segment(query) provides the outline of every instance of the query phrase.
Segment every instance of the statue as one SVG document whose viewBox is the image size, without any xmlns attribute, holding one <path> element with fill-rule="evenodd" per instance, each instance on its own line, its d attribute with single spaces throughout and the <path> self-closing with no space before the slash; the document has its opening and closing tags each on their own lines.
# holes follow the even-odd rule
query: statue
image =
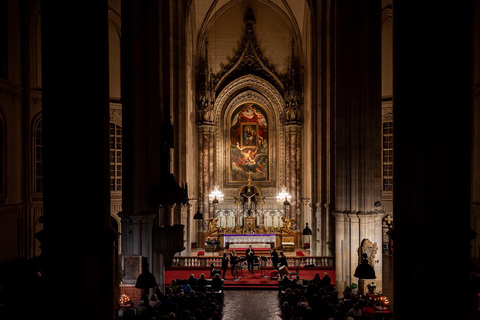
<svg viewBox="0 0 480 320">
<path fill-rule="evenodd" d="M 363 239 L 361 243 L 361 249 L 360 247 L 361 252 L 358 253 L 361 258 L 363 254 L 366 254 L 366 258 L 371 266 L 374 266 L 374 259 L 376 254 L 378 250 L 378 246 L 377 243 L 373 243 L 368 239 Z"/>
<path fill-rule="evenodd" d="M 220 232 L 221 230 L 221 228 L 219 227 L 217 227 L 218 217 L 214 218 L 212 218 L 208 225 L 208 230 L 206 234 L 206 235 L 210 235 L 216 232 Z"/>
<path fill-rule="evenodd" d="M 241 195 L 245 198 L 244 203 L 246 202 L 246 210 L 247 210 L 249 215 L 251 214 L 252 206 L 252 202 L 256 201 L 255 200 L 255 196 L 259 194 L 255 193 L 254 194 L 251 190 L 251 187 L 249 186 L 246 193 L 242 193 Z"/>
<path fill-rule="evenodd" d="M 291 229 L 292 222 L 295 222 L 295 220 L 290 218 L 284 217 L 280 218 L 282 219 L 284 225 L 283 226 L 280 230 L 285 232 L 291 235 L 292 234 L 294 233 Z"/>
</svg>

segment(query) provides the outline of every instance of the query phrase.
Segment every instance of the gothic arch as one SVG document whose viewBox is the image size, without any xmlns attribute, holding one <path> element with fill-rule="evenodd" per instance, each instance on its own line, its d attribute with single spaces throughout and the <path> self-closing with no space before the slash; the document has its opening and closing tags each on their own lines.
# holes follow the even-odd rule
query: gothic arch
<svg viewBox="0 0 480 320">
<path fill-rule="evenodd" d="M 243 0 L 235 0 L 229 1 L 223 5 L 217 5 L 220 1 L 215 0 L 211 5 L 202 22 L 197 35 L 197 52 L 201 52 L 201 48 L 205 42 L 208 32 L 218 18 L 230 8 Z M 284 8 L 279 7 L 278 5 L 268 0 L 257 0 L 267 6 L 277 13 L 284 19 L 294 35 L 295 40 L 299 46 L 299 48 L 302 48 L 302 39 L 299 25 L 289 5 L 284 1 L 282 1 Z M 189 5 L 189 10 L 191 10 L 193 1 L 191 1 Z M 310 10 L 310 5 L 307 6 Z"/>
<path fill-rule="evenodd" d="M 237 185 L 226 185 L 228 173 L 224 170 L 227 166 L 227 153 L 229 129 L 227 126 L 230 116 L 235 109 L 246 102 L 254 102 L 264 107 L 270 116 L 270 135 L 272 142 L 271 177 L 270 182 L 264 184 L 264 190 L 267 196 L 274 196 L 279 183 L 285 179 L 284 173 L 285 169 L 284 161 L 285 155 L 285 142 L 283 126 L 284 116 L 284 102 L 278 91 L 267 81 L 256 76 L 250 75 L 246 75 L 235 80 L 230 83 L 220 92 L 214 106 L 214 117 L 216 125 L 216 156 L 215 181 L 217 185 L 223 184 L 227 189 L 231 187 L 232 189 L 228 191 L 233 195 L 239 186 Z"/>
<path fill-rule="evenodd" d="M 0 163 L 0 204 L 4 204 L 6 195 L 6 175 L 7 171 L 6 168 L 6 164 L 7 156 L 6 158 L 7 150 L 6 146 L 7 138 L 7 134 L 6 119 L 4 114 L 2 108 L 0 108 Z"/>
<path fill-rule="evenodd" d="M 31 172 L 31 192 L 33 201 L 43 201 L 43 172 L 42 174 L 43 161 L 40 157 L 41 149 L 43 145 L 42 141 L 42 136 L 38 137 L 42 134 L 41 128 L 42 122 L 42 112 L 39 112 L 33 119 L 31 127 L 31 166 L 30 164 Z"/>
</svg>

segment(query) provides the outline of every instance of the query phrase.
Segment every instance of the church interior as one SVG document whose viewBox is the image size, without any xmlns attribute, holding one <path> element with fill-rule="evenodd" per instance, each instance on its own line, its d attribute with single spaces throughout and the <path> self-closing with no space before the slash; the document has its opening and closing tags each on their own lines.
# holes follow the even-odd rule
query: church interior
<svg viewBox="0 0 480 320">
<path fill-rule="evenodd" d="M 363 294 L 371 282 L 392 301 L 392 319 L 424 319 L 449 316 L 453 319 L 480 319 L 480 161 L 480 0 L 470 0 L 455 4 L 384 0 L 113 0 L 77 1 L 39 0 L 0 0 L 0 281 L 0 319 L 64 319 L 63 307 L 79 300 L 73 319 L 118 319 L 119 300 L 126 292 L 136 302 L 156 289 L 163 294 L 171 282 L 171 270 L 209 270 L 210 266 L 221 268 L 223 253 L 245 256 L 252 245 L 266 271 L 277 270 L 271 255 L 273 248 L 287 257 L 290 272 L 328 271 L 340 297 L 354 286 Z M 362 265 L 376 277 L 357 276 Z M 141 287 L 139 278 L 146 276 L 153 285 Z M 23 307 L 27 295 L 29 308 Z"/>
</svg>

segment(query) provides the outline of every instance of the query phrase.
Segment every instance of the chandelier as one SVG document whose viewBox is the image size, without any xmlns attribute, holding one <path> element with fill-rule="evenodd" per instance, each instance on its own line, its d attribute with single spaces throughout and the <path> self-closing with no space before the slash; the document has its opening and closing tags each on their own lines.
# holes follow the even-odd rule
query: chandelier
<svg viewBox="0 0 480 320">
<path fill-rule="evenodd" d="M 277 196 L 277 202 L 282 203 L 284 204 L 282 205 L 290 205 L 290 201 L 292 197 L 286 190 L 286 187 L 283 187 L 281 191 Z"/>
<path fill-rule="evenodd" d="M 224 201 L 224 197 L 223 193 L 219 190 L 219 186 L 215 186 L 213 191 L 209 194 L 209 201 L 214 204 L 217 204 Z"/>
</svg>

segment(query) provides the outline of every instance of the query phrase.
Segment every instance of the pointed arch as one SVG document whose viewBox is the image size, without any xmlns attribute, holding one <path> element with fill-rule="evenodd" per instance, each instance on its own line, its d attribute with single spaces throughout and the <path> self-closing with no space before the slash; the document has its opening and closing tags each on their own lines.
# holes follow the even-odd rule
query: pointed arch
<svg viewBox="0 0 480 320">
<path fill-rule="evenodd" d="M 4 204 L 6 196 L 6 163 L 6 134 L 7 134 L 5 117 L 2 109 L 0 107 L 0 204 Z"/>
<path fill-rule="evenodd" d="M 34 117 L 32 124 L 31 130 L 32 134 L 31 140 L 32 152 L 32 164 L 31 169 L 32 175 L 32 184 L 31 182 L 32 190 L 32 194 L 34 198 L 41 197 L 43 196 L 43 132 L 42 111 Z"/>
<path fill-rule="evenodd" d="M 284 175 L 285 167 L 283 159 L 285 158 L 285 142 L 283 126 L 284 118 L 284 102 L 280 94 L 275 87 L 267 81 L 259 77 L 252 75 L 246 75 L 235 80 L 230 83 L 222 90 L 218 96 L 214 106 L 214 115 L 216 126 L 216 147 L 216 159 L 215 180 L 218 185 L 222 184 L 226 187 L 233 187 L 237 188 L 241 183 L 229 183 L 228 170 L 224 170 L 229 166 L 229 157 L 230 139 L 228 139 L 230 132 L 228 124 L 233 113 L 237 108 L 246 103 L 255 103 L 263 107 L 269 118 L 270 154 L 274 157 L 270 159 L 270 178 L 268 182 L 257 182 L 263 187 L 270 188 L 277 188 L 279 181 L 284 181 L 285 177 Z"/>
</svg>

